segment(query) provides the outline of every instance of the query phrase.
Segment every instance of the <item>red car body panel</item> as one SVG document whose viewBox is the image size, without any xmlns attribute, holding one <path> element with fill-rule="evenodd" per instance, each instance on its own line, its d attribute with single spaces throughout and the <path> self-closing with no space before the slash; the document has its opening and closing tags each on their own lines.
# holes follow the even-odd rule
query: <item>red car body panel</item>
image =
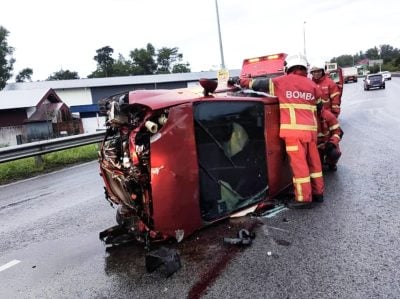
<svg viewBox="0 0 400 299">
<path fill-rule="evenodd" d="M 138 240 L 143 241 L 150 237 L 157 241 L 172 237 L 178 240 L 188 236 L 200 228 L 252 206 L 258 206 L 278 195 L 293 183 L 284 144 L 279 137 L 279 106 L 276 98 L 257 94 L 249 95 L 241 93 L 226 92 L 205 96 L 200 92 L 179 89 L 175 90 L 136 91 L 123 95 L 124 101 L 120 94 L 106 99 L 104 109 L 108 109 L 109 127 L 100 154 L 100 168 L 105 184 L 106 198 L 115 204 L 124 206 L 128 211 L 127 215 L 135 221 L 130 229 L 136 234 Z M 263 127 L 257 126 L 258 130 L 263 128 L 265 147 L 265 158 L 258 159 L 265 162 L 267 194 L 261 198 L 255 197 L 244 204 L 207 218 L 203 217 L 201 203 L 201 186 L 199 155 L 197 145 L 195 127 L 200 128 L 195 119 L 195 105 L 218 103 L 242 103 L 247 107 L 260 107 L 264 118 Z M 144 124 L 149 121 L 156 123 L 159 116 L 167 114 L 167 122 L 159 125 L 159 129 L 150 133 Z M 249 114 L 246 119 L 254 126 L 256 119 Z M 121 116 L 113 117 L 116 110 Z M 147 155 L 141 156 L 144 147 Z M 129 154 L 123 153 L 124 149 L 129 150 Z M 254 141 L 259 141 L 261 137 L 255 137 Z M 264 152 L 257 152 L 262 157 Z M 135 115 L 134 109 L 140 112 Z"/>
<path fill-rule="evenodd" d="M 198 100 L 199 94 L 194 93 L 188 89 L 177 89 L 173 90 L 147 90 L 133 91 L 129 93 L 129 104 L 139 104 L 147 106 L 153 110 L 161 109 L 165 107 L 175 106 L 181 104 Z"/>
<path fill-rule="evenodd" d="M 266 154 L 268 166 L 268 177 L 270 196 L 276 196 L 290 184 L 292 177 L 289 164 L 288 157 L 286 153 L 284 142 L 279 137 L 279 107 L 276 99 L 276 104 L 265 106 L 265 116 L 265 124 Z"/>
<path fill-rule="evenodd" d="M 151 177 L 152 191 L 153 211 L 154 229 L 162 232 L 170 236 L 175 236 L 175 230 L 183 230 L 185 235 L 189 235 L 202 226 L 202 221 L 200 217 L 199 198 L 199 173 L 193 127 L 193 115 L 192 106 L 189 102 L 170 109 L 168 123 L 158 133 L 162 136 L 151 144 L 151 163 L 152 173 Z"/>
</svg>

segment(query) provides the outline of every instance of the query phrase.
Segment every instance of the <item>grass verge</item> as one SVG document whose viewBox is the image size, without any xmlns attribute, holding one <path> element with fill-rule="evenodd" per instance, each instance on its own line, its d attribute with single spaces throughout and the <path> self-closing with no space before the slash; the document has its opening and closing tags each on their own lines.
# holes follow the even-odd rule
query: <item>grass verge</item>
<svg viewBox="0 0 400 299">
<path fill-rule="evenodd" d="M 21 159 L 0 164 L 0 185 L 6 184 L 18 180 L 35 176 L 39 174 L 46 173 L 63 168 L 63 167 L 94 160 L 98 158 L 98 144 L 91 144 L 83 146 L 42 155 L 43 162 L 41 165 L 37 165 L 34 157 Z"/>
</svg>

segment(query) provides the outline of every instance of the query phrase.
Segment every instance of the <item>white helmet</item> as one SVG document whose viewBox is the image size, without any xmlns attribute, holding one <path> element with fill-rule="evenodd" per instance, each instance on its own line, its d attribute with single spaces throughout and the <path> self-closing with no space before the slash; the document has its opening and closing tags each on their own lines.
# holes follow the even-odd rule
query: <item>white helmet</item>
<svg viewBox="0 0 400 299">
<path fill-rule="evenodd" d="M 290 69 L 291 68 L 295 66 L 303 66 L 306 70 L 308 67 L 308 63 L 306 57 L 302 54 L 299 53 L 299 54 L 292 55 L 288 55 L 285 60 L 285 70 L 287 73 Z"/>
<path fill-rule="evenodd" d="M 310 71 L 311 73 L 315 71 L 321 70 L 321 71 L 325 72 L 325 66 L 317 65 L 315 65 L 311 67 Z"/>
</svg>

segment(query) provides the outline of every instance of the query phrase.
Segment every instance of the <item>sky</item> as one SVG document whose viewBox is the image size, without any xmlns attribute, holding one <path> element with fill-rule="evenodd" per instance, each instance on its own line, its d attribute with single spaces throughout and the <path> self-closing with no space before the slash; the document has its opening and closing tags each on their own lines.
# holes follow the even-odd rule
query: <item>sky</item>
<svg viewBox="0 0 400 299">
<path fill-rule="evenodd" d="M 164 47 L 178 47 L 183 56 L 183 62 L 189 62 L 192 72 L 215 70 L 219 69 L 222 63 L 215 0 L 33 0 L 14 0 L 1 2 L 0 25 L 9 30 L 8 44 L 15 48 L 13 56 L 16 60 L 13 73 L 15 75 L 24 68 L 33 68 L 33 81 L 44 80 L 58 70 L 68 70 L 77 72 L 82 79 L 96 70 L 96 63 L 93 59 L 97 50 L 107 45 L 114 49 L 114 59 L 120 54 L 129 59 L 129 52 L 137 48 L 144 48 L 149 42 L 157 49 Z M 385 43 L 400 49 L 400 2 L 396 0 L 267 0 L 218 0 L 220 28 L 225 66 L 229 69 L 240 69 L 243 59 L 277 53 L 297 54 L 305 51 L 310 64 L 320 64 L 327 60 L 345 54 L 354 54 Z M 14 77 L 8 82 L 16 82 Z"/>
</svg>

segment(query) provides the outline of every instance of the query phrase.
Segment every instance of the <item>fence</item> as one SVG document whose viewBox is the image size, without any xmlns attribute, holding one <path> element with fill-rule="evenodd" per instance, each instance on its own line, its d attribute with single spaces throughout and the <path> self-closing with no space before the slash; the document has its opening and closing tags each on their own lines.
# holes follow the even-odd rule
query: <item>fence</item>
<svg viewBox="0 0 400 299">
<path fill-rule="evenodd" d="M 71 148 L 89 144 L 97 143 L 101 142 L 104 138 L 105 132 L 95 132 L 97 133 L 83 134 L 77 135 L 53 139 L 44 141 L 40 141 L 19 145 L 0 148 L 0 163 L 6 162 L 10 161 L 34 156 L 38 156 L 52 152 Z"/>
</svg>

